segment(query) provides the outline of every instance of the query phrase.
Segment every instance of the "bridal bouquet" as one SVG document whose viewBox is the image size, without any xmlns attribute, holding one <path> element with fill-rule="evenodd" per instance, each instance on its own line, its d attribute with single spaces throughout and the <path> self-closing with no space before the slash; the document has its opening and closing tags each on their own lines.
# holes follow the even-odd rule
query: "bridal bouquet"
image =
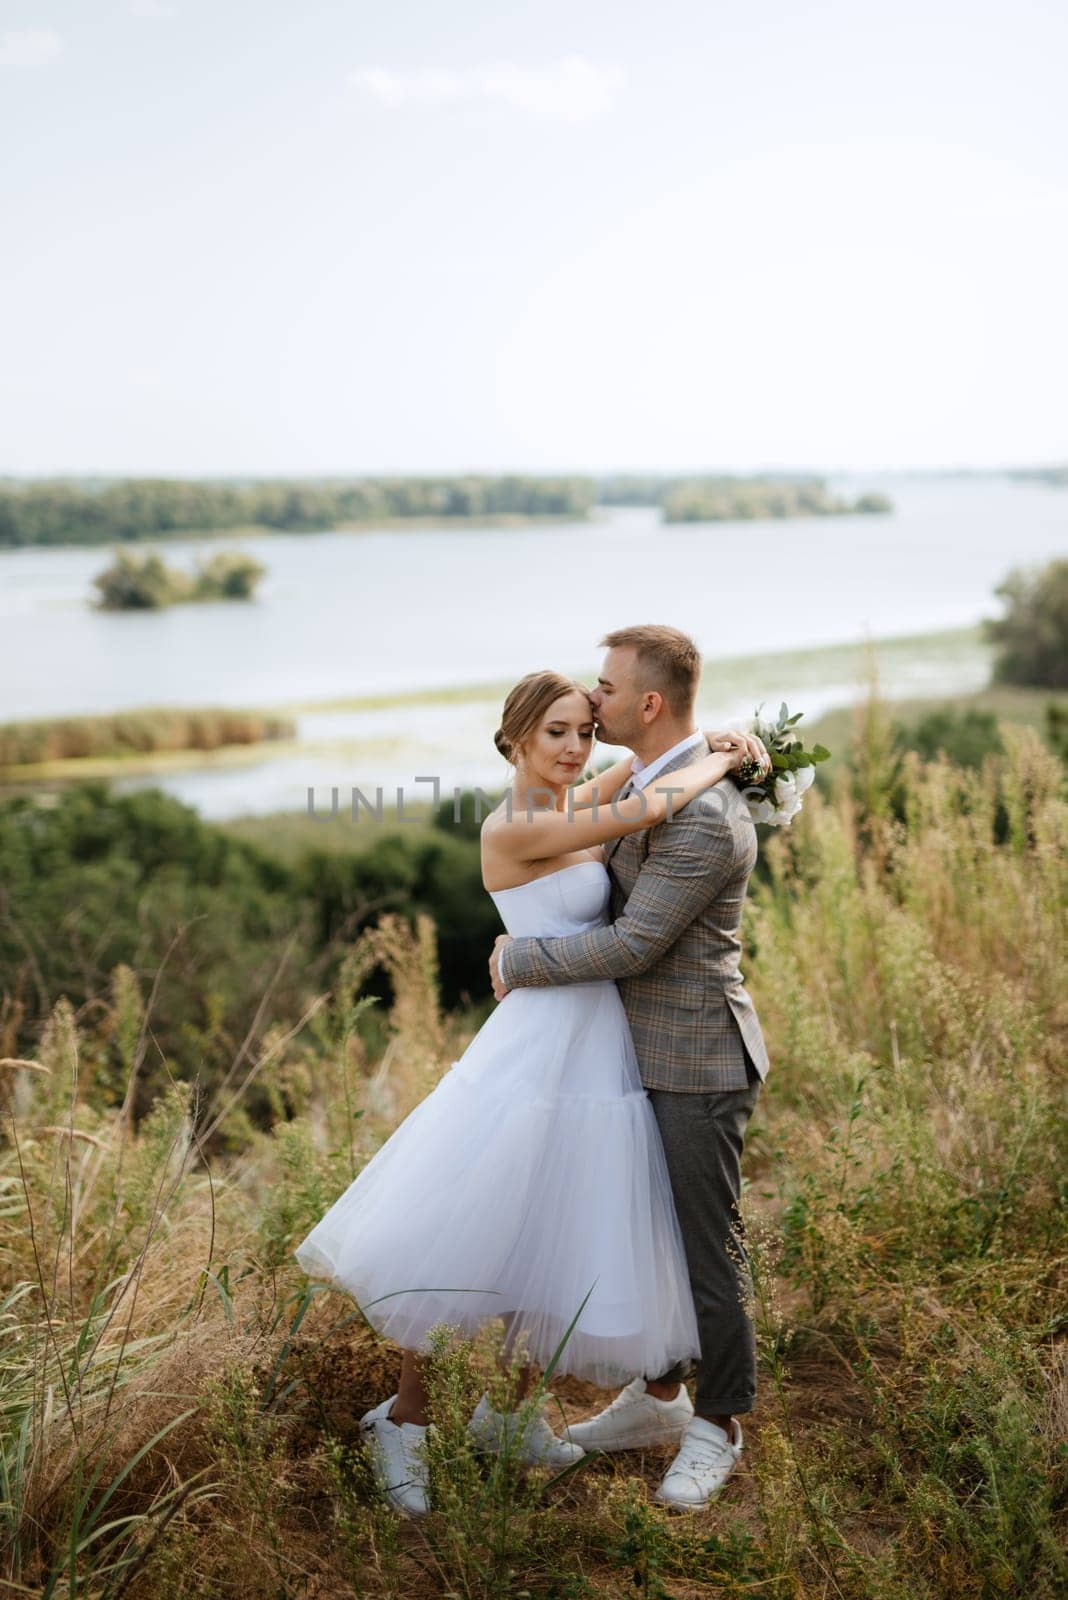
<svg viewBox="0 0 1068 1600">
<path fill-rule="evenodd" d="M 804 750 L 802 738 L 794 729 L 804 713 L 790 716 L 785 702 L 780 705 L 778 720 L 773 722 L 761 718 L 762 705 L 758 707 L 747 730 L 762 740 L 771 758 L 772 772 L 765 777 L 761 777 L 761 769 L 752 761 L 743 762 L 734 776 L 744 791 L 753 820 L 775 826 L 788 826 L 802 807 L 802 797 L 814 781 L 816 764 L 829 758 L 830 752 L 818 743 L 809 751 Z"/>
</svg>

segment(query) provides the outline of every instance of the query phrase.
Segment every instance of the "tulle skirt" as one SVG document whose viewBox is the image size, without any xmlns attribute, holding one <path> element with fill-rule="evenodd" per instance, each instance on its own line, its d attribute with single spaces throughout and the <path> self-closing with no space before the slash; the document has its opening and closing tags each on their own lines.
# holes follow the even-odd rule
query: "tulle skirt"
<svg viewBox="0 0 1068 1600">
<path fill-rule="evenodd" d="M 374 1328 L 401 1347 L 425 1351 L 430 1328 L 442 1322 L 470 1333 L 489 1317 L 504 1317 L 510 1342 L 520 1336 L 531 1361 L 545 1367 L 577 1316 L 556 1368 L 607 1387 L 641 1373 L 654 1376 L 700 1350 L 685 1258 L 658 1128 L 640 1077 L 623 1006 L 614 982 L 512 990 L 432 1091 L 412 1112 L 293 1252 L 304 1271 L 351 1293 Z"/>
</svg>

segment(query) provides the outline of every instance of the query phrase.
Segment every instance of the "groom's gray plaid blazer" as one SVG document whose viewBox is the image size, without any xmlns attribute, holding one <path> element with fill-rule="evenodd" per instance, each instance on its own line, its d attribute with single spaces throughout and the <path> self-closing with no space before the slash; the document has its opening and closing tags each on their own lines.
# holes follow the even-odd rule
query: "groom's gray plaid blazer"
<svg viewBox="0 0 1068 1600">
<path fill-rule="evenodd" d="M 747 1087 L 744 1043 L 762 1080 L 770 1064 L 758 1018 L 741 978 L 739 930 L 748 880 L 757 856 L 756 833 L 744 797 L 730 777 L 703 792 L 661 824 L 605 845 L 605 858 L 612 881 L 609 926 L 563 937 L 519 937 L 502 947 L 501 976 L 507 988 L 546 986 L 616 978 L 631 1028 L 644 1087 L 701 1094 Z M 661 777 L 703 756 L 699 745 L 681 753 L 661 770 Z M 620 797 L 632 791 L 629 781 Z"/>
</svg>

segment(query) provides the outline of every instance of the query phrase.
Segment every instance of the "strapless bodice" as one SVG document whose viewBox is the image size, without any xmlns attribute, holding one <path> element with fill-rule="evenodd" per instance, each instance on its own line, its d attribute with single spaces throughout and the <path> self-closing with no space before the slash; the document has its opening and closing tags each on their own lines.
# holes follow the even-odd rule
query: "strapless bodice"
<svg viewBox="0 0 1068 1600">
<path fill-rule="evenodd" d="M 606 925 L 611 883 L 607 867 L 593 859 L 573 864 L 511 888 L 489 892 L 510 935 L 558 937 Z"/>
</svg>

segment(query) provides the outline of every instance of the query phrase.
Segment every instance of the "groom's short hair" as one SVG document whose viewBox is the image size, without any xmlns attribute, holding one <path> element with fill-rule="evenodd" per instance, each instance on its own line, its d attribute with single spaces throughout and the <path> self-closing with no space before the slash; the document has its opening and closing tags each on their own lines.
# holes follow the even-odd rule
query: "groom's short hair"
<svg viewBox="0 0 1068 1600">
<path fill-rule="evenodd" d="M 671 713 L 676 717 L 684 717 L 693 710 L 701 671 L 701 655 L 696 643 L 690 636 L 670 626 L 649 624 L 626 627 L 612 631 L 601 639 L 600 646 L 608 648 L 629 647 L 635 650 L 642 688 L 654 689 L 661 693 Z"/>
</svg>

